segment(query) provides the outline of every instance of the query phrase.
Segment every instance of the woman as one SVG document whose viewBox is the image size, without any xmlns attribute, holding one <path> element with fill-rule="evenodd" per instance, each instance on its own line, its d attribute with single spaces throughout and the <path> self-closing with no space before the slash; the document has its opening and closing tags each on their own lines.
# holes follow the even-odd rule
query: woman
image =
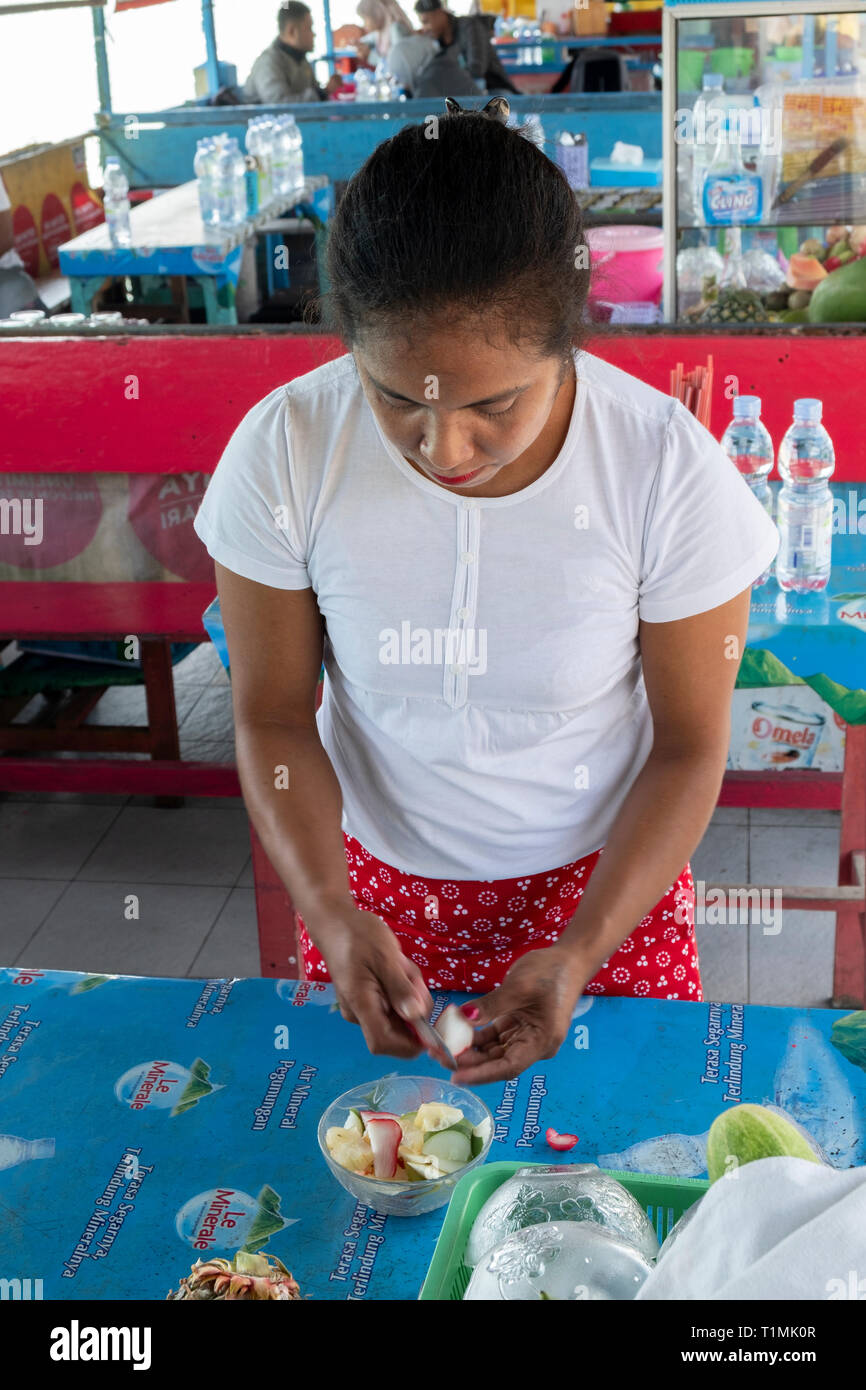
<svg viewBox="0 0 866 1390">
<path fill-rule="evenodd" d="M 413 24 L 396 0 L 360 0 L 356 10 L 364 25 L 364 36 L 357 47 L 359 59 L 364 63 L 372 61 L 373 66 L 381 59 L 386 59 L 393 45 L 413 32 Z"/>
<path fill-rule="evenodd" d="M 511 1077 L 560 1047 L 582 992 L 701 999 L 688 860 L 712 816 L 727 759 L 732 691 L 747 629 L 750 586 L 776 553 L 777 531 L 716 443 L 680 404 L 582 350 L 588 259 L 577 206 L 562 172 L 531 142 L 489 115 L 460 113 L 408 126 L 378 147 L 349 184 L 331 226 L 327 263 L 332 319 L 351 352 L 270 393 L 241 422 L 216 470 L 195 525 L 214 558 L 231 661 L 239 772 L 249 813 L 301 916 L 305 976 L 334 983 L 343 1016 L 360 1024 L 371 1051 L 411 1058 L 420 1051 L 410 1020 L 431 1010 L 430 988 L 463 989 L 482 996 L 466 1009 L 479 1029 L 454 1078 L 469 1085 Z M 327 676 L 318 720 L 313 705 L 322 658 Z M 508 102 L 494 98 L 485 110 L 505 116 Z"/>
</svg>

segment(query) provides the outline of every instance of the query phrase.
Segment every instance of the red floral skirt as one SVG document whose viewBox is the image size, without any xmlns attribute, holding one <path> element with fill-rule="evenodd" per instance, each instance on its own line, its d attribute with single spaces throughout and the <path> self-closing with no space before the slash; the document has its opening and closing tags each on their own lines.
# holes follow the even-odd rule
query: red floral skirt
<svg viewBox="0 0 866 1390">
<path fill-rule="evenodd" d="M 409 875 L 378 860 L 353 837 L 344 833 L 350 887 L 357 906 L 381 917 L 395 934 L 404 954 L 419 965 L 428 988 L 486 994 L 502 982 L 512 962 L 528 951 L 554 942 L 574 915 L 602 850 L 557 869 L 515 878 L 483 881 L 445 880 Z M 694 928 L 694 884 L 688 863 L 676 881 L 586 986 L 585 993 L 699 1001 L 703 998 Z M 313 981 L 329 981 L 327 966 L 298 916 L 304 978 Z"/>
</svg>

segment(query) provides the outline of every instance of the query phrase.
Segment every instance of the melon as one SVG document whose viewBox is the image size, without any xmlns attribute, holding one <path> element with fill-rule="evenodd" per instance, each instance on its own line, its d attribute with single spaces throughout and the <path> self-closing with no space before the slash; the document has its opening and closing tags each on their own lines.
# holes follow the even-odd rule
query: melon
<svg viewBox="0 0 866 1390">
<path fill-rule="evenodd" d="M 827 272 L 823 264 L 816 257 L 796 253 L 790 257 L 788 272 L 786 278 L 787 283 L 792 289 L 809 291 L 815 289 L 827 276 Z"/>
<path fill-rule="evenodd" d="M 820 1158 L 803 1134 L 779 1114 L 759 1105 L 743 1103 L 719 1115 L 711 1126 L 707 1141 L 707 1169 L 711 1184 L 735 1167 L 763 1158 L 791 1156 L 820 1164 Z"/>
<path fill-rule="evenodd" d="M 816 289 L 809 306 L 809 318 L 812 323 L 833 322 L 866 322 L 866 257 L 852 261 L 829 274 Z"/>
</svg>

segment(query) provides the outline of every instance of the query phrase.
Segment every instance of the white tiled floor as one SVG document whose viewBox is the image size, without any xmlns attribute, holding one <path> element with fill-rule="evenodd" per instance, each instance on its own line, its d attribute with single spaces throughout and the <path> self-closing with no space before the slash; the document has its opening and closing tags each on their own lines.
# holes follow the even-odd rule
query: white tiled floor
<svg viewBox="0 0 866 1390">
<path fill-rule="evenodd" d="M 259 958 L 248 826 L 241 800 L 191 797 L 181 809 L 158 809 L 149 797 L 19 795 L 0 796 L 0 964 L 103 972 L 206 977 L 258 974 Z M 787 911 L 778 934 L 767 933 L 761 923 L 696 926 L 705 994 L 714 1000 L 778 1004 L 828 1004 L 832 991 L 834 922 L 832 914 Z M 836 812 L 718 808 L 691 862 L 695 881 L 708 883 L 827 884 L 836 883 L 840 818 Z M 203 644 L 174 670 L 183 757 L 204 760 L 233 760 L 230 688 L 213 649 Z M 93 712 L 93 722 L 136 723 L 144 721 L 143 693 L 136 688 L 115 688 Z M 132 895 L 138 916 L 129 915 Z"/>
</svg>

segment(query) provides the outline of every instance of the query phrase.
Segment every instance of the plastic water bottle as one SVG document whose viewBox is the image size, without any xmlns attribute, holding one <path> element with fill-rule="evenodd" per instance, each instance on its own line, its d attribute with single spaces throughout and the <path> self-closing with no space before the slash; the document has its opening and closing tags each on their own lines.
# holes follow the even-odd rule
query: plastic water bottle
<svg viewBox="0 0 866 1390">
<path fill-rule="evenodd" d="M 754 494 L 764 507 L 772 520 L 773 514 L 772 494 L 767 480 L 775 462 L 771 435 L 760 420 L 761 400 L 758 396 L 737 396 L 733 403 L 733 419 L 722 437 L 721 446 L 742 475 Z M 766 583 L 772 573 L 769 567 L 752 585 L 756 588 Z"/>
<path fill-rule="evenodd" d="M 213 137 L 206 137 L 197 142 L 196 154 L 194 160 L 194 171 L 196 176 L 200 209 L 203 223 L 207 226 L 215 222 L 215 195 L 214 180 L 216 145 Z"/>
<path fill-rule="evenodd" d="M 794 421 L 781 442 L 778 462 L 783 485 L 779 495 L 777 522 L 781 539 L 776 561 L 776 576 L 780 587 L 787 591 L 807 592 L 823 590 L 827 587 L 831 571 L 833 501 L 828 481 L 835 468 L 835 455 L 832 442 L 822 423 L 822 402 L 816 399 L 806 398 L 794 402 Z"/>
<path fill-rule="evenodd" d="M 293 153 L 287 117 L 279 117 L 274 120 L 271 167 L 274 197 L 281 199 L 290 191 L 292 172 L 291 166 Z"/>
<path fill-rule="evenodd" d="M 703 222 L 708 225 L 725 226 L 759 222 L 762 216 L 764 179 L 761 174 L 750 172 L 746 169 L 742 154 L 743 112 L 734 106 L 726 112 L 713 158 L 703 176 L 702 202 Z"/>
<path fill-rule="evenodd" d="M 294 116 L 289 114 L 285 119 L 285 127 L 288 134 L 290 153 L 290 173 L 288 189 L 289 193 L 295 193 L 303 187 L 304 181 L 304 168 L 303 141 L 300 128 Z"/>
<path fill-rule="evenodd" d="M 714 154 L 716 145 L 716 133 L 710 120 L 711 110 L 719 108 L 720 102 L 716 99 L 724 97 L 723 75 L 704 72 L 702 90 L 695 102 L 691 114 L 690 139 L 686 140 L 687 152 L 682 164 L 690 166 L 688 171 L 691 191 L 691 211 L 694 221 L 700 222 L 702 217 L 702 201 L 704 176 Z"/>
<path fill-rule="evenodd" d="M 275 195 L 273 171 L 274 121 L 269 117 L 261 117 L 258 122 L 260 135 L 260 156 L 262 161 L 263 179 L 263 187 L 261 191 L 263 205 L 267 207 L 274 201 Z"/>
<path fill-rule="evenodd" d="M 245 163 L 236 139 L 225 139 L 220 143 L 216 166 L 215 184 L 216 224 L 224 228 L 235 226 L 242 220 L 246 213 Z M 239 185 L 242 192 L 242 204 L 239 194 Z"/>
<path fill-rule="evenodd" d="M 105 165 L 103 182 L 105 219 L 112 246 L 130 246 L 132 241 L 130 219 L 129 184 L 117 159 L 108 159 Z"/>
</svg>

